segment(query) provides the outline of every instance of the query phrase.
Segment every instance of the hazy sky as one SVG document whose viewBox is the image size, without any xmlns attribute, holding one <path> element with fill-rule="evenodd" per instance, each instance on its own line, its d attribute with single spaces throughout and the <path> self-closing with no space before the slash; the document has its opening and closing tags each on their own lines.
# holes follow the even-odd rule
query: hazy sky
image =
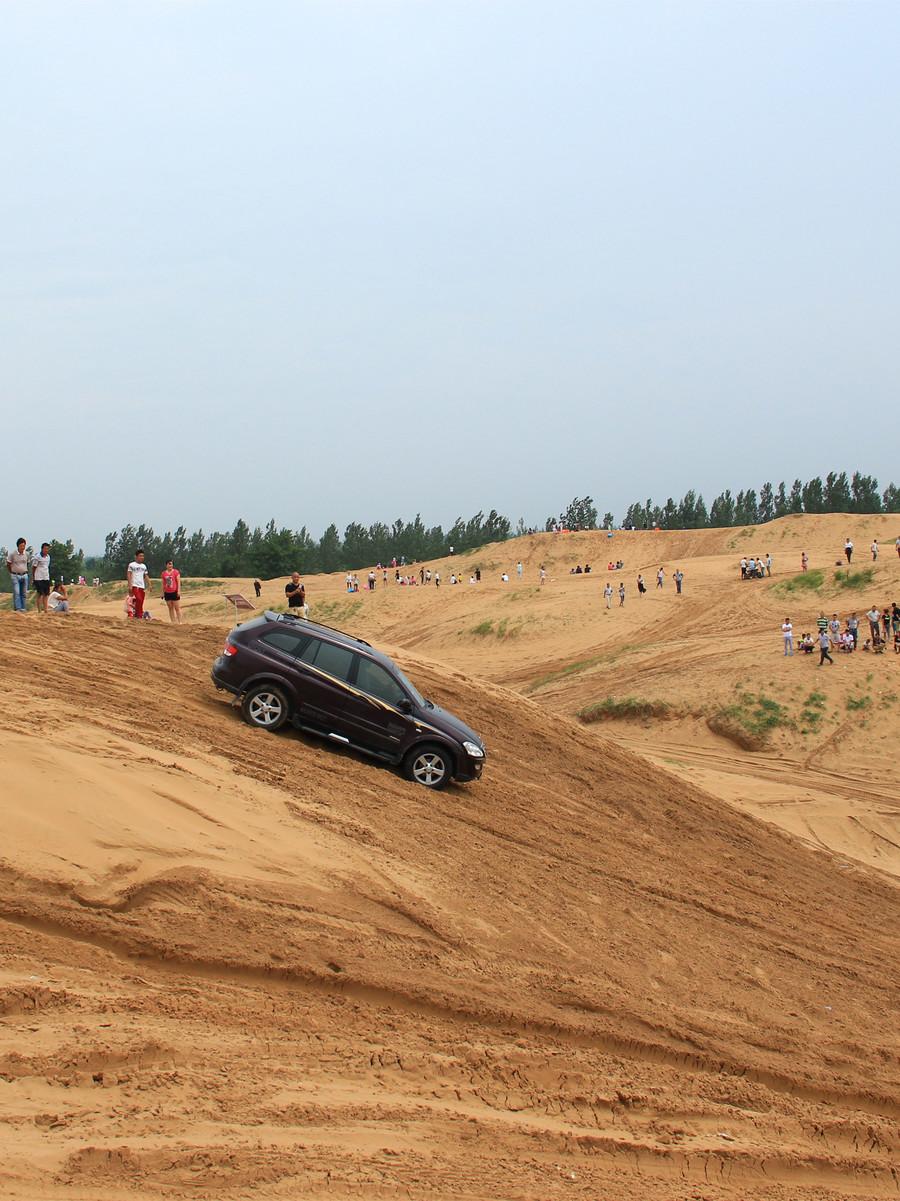
<svg viewBox="0 0 900 1201">
<path fill-rule="evenodd" d="M 510 0 L 4 0 L 0 14 L 0 381 L 5 465 L 0 542 L 70 536 L 92 552 L 123 522 L 228 529 L 236 519 L 310 527 L 422 515 L 430 525 L 491 507 L 538 524 L 577 493 L 620 515 L 632 499 L 747 486 L 846 467 L 896 479 L 900 265 L 900 3 L 623 3 Z"/>
</svg>

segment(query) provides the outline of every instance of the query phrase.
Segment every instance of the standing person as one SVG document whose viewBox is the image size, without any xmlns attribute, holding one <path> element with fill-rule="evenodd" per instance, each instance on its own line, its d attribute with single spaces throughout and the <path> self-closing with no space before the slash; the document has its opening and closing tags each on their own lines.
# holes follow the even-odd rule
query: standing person
<svg viewBox="0 0 900 1201">
<path fill-rule="evenodd" d="M 782 626 L 782 631 L 784 643 L 784 656 L 793 656 L 793 627 L 790 618 L 786 616 Z"/>
<path fill-rule="evenodd" d="M 661 565 L 657 573 L 657 589 L 662 589 L 664 584 L 664 571 Z"/>
<path fill-rule="evenodd" d="M 434 576 L 434 582 L 436 587 L 440 587 L 440 583 L 441 579 L 439 571 L 435 571 Z"/>
<path fill-rule="evenodd" d="M 767 553 L 765 561 L 765 565 L 766 571 L 767 576 L 771 577 L 772 571 L 772 566 L 773 562 L 771 554 Z"/>
<path fill-rule="evenodd" d="M 828 632 L 828 622 L 823 612 L 820 612 L 817 622 L 817 629 L 819 634 L 826 633 Z"/>
<path fill-rule="evenodd" d="M 517 561 L 516 568 L 516 572 L 519 579 L 522 579 L 523 575 L 523 565 L 521 561 Z"/>
<path fill-rule="evenodd" d="M 374 570 L 370 570 L 367 577 L 368 583 L 368 591 L 374 591 L 376 587 L 376 575 Z"/>
<path fill-rule="evenodd" d="M 161 582 L 163 593 L 163 598 L 167 606 L 172 623 L 180 624 L 182 619 L 180 605 L 180 571 L 174 567 L 173 560 L 170 559 L 166 561 L 164 569 L 161 574 Z"/>
<path fill-rule="evenodd" d="M 845 541 L 844 550 L 848 566 L 851 564 L 853 551 L 853 541 L 848 537 Z"/>
<path fill-rule="evenodd" d="M 829 664 L 833 665 L 833 660 L 830 654 L 830 641 L 827 629 L 820 631 L 819 636 L 820 661 L 819 666 L 823 665 L 827 658 Z"/>
<path fill-rule="evenodd" d="M 834 613 L 829 625 L 829 630 L 831 642 L 834 647 L 840 645 L 841 632 L 840 621 L 837 613 Z"/>
<path fill-rule="evenodd" d="M 301 581 L 299 573 L 294 571 L 284 591 L 287 597 L 289 610 L 299 610 L 294 616 L 306 616 L 306 609 L 305 588 Z"/>
<path fill-rule="evenodd" d="M 611 608 L 611 601 L 613 594 L 613 589 L 611 584 L 608 580 L 606 584 L 603 593 L 607 610 Z"/>
<path fill-rule="evenodd" d="M 150 578 L 149 568 L 145 563 L 145 551 L 139 548 L 135 553 L 135 558 L 129 565 L 127 571 L 127 581 L 130 595 L 133 599 L 133 617 L 140 620 L 143 616 L 147 585 Z"/>
<path fill-rule="evenodd" d="M 425 571 L 424 567 L 420 567 L 419 576 L 420 581 L 420 585 L 424 585 L 425 581 Z"/>
<path fill-rule="evenodd" d="M 646 591 L 646 587 L 643 578 L 642 574 L 639 574 L 637 578 L 637 586 L 639 594 L 642 597 Z"/>
<path fill-rule="evenodd" d="M 899 558 L 900 556 L 900 537 L 899 535 L 895 541 L 895 545 L 897 552 Z"/>
<path fill-rule="evenodd" d="M 539 571 L 540 585 L 543 586 L 546 580 L 546 571 L 545 566 L 541 563 Z M 476 571 L 476 576 L 480 575 Z"/>
<path fill-rule="evenodd" d="M 886 603 L 882 614 L 883 632 L 883 639 L 886 646 L 890 637 L 891 615 L 891 610 L 890 603 Z"/>
<path fill-rule="evenodd" d="M 747 578 L 747 573 L 748 563 L 746 557 L 742 557 L 740 561 L 741 576 L 742 580 Z"/>
<path fill-rule="evenodd" d="M 804 549 L 801 553 L 801 567 L 803 572 L 806 572 L 808 568 L 808 556 Z"/>
<path fill-rule="evenodd" d="M 879 622 L 881 614 L 874 602 L 871 608 L 866 615 L 869 621 L 871 638 L 873 645 L 878 643 L 880 639 L 880 633 Z"/>
<path fill-rule="evenodd" d="M 625 601 L 625 586 L 623 581 L 621 581 L 618 589 L 619 601 L 619 607 L 624 607 Z"/>
<path fill-rule="evenodd" d="M 50 592 L 50 566 L 49 543 L 43 542 L 40 551 L 32 556 L 32 581 L 36 595 L 36 603 L 37 611 L 46 614 L 48 610 L 48 600 Z"/>
<path fill-rule="evenodd" d="M 27 608 L 28 560 L 26 549 L 27 544 L 25 539 L 20 537 L 17 541 L 15 551 L 7 552 L 7 567 L 12 579 L 13 599 L 13 607 L 15 612 L 25 612 Z"/>
<path fill-rule="evenodd" d="M 854 651 L 857 647 L 858 643 L 858 631 L 859 621 L 856 613 L 854 610 L 848 619 L 847 625 L 853 639 L 854 645 Z"/>
<path fill-rule="evenodd" d="M 676 587 L 676 595 L 682 595 L 682 586 L 684 577 L 684 573 L 680 569 L 676 568 L 673 577 Z"/>
<path fill-rule="evenodd" d="M 873 539 L 871 546 L 871 550 L 872 558 L 873 562 L 877 560 L 878 556 L 879 550 L 877 539 Z"/>
<path fill-rule="evenodd" d="M 261 582 L 258 578 L 253 581 L 253 586 L 255 591 L 255 595 L 258 600 L 261 595 L 262 587 Z"/>
</svg>

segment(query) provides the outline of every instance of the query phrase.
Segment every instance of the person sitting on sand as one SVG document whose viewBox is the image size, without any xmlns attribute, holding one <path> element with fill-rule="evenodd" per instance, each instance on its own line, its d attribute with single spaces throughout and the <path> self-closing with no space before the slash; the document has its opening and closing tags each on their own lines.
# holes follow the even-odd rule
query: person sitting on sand
<svg viewBox="0 0 900 1201">
<path fill-rule="evenodd" d="M 840 637 L 840 650 L 845 653 L 852 653 L 855 648 L 853 637 L 849 630 L 845 630 Z"/>
<path fill-rule="evenodd" d="M 67 615 L 70 613 L 70 607 L 67 589 L 65 583 L 61 581 L 51 590 L 48 600 L 49 609 L 56 613 Z"/>
<path fill-rule="evenodd" d="M 808 632 L 803 634 L 799 644 L 799 648 L 803 653 L 810 654 L 814 651 L 814 642 L 811 634 Z"/>
</svg>

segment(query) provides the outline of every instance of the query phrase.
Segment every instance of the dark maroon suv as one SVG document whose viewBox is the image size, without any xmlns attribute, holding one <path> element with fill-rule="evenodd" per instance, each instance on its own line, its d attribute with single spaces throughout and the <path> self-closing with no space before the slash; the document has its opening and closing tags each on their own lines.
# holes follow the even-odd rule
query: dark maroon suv
<svg viewBox="0 0 900 1201">
<path fill-rule="evenodd" d="M 211 674 L 217 688 L 227 690 L 241 699 L 242 712 L 248 723 L 274 732 L 290 721 L 296 728 L 327 738 L 401 767 L 409 778 L 429 788 L 442 789 L 451 779 L 470 781 L 481 777 L 486 752 L 482 740 L 455 716 L 424 699 L 391 659 L 365 642 L 333 629 L 291 615 L 268 612 L 236 627 L 228 634 L 223 654 L 216 659 Z"/>
</svg>

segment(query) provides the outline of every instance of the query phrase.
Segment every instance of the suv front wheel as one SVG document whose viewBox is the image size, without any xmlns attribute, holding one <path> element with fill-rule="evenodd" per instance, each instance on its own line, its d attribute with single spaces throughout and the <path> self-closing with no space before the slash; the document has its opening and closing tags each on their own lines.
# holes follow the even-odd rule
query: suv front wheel
<svg viewBox="0 0 900 1201">
<path fill-rule="evenodd" d="M 453 763 L 449 752 L 444 748 L 436 744 L 425 744 L 411 750 L 404 763 L 404 771 L 409 779 L 426 787 L 437 790 L 446 786 L 450 781 L 453 770 Z"/>
<path fill-rule="evenodd" d="M 286 696 L 279 688 L 268 684 L 260 684 L 245 692 L 242 702 L 242 713 L 246 721 L 251 725 L 274 732 L 281 728 L 289 718 L 289 704 Z"/>
</svg>

